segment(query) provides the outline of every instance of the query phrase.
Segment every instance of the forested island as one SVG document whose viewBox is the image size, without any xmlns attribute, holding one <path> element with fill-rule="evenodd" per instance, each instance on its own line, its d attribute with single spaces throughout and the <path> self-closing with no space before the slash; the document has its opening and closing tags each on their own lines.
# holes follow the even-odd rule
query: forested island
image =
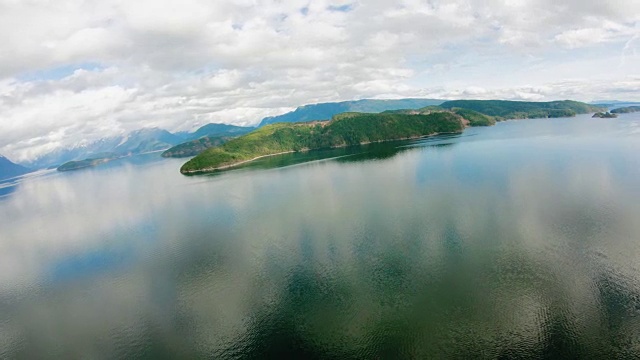
<svg viewBox="0 0 640 360">
<path fill-rule="evenodd" d="M 630 113 L 636 112 L 640 112 L 640 106 L 627 106 L 629 107 L 624 107 L 618 108 L 611 110 L 611 113 L 615 114 Z"/>
<path fill-rule="evenodd" d="M 349 112 L 336 115 L 329 121 L 319 121 L 292 123 L 278 123 L 265 126 L 248 134 L 230 140 L 222 145 L 207 149 L 183 165 L 180 170 L 182 174 L 191 174 L 223 169 L 270 155 L 318 149 L 352 146 L 374 142 L 418 138 L 435 134 L 461 132 L 466 126 L 490 126 L 499 121 L 511 119 L 546 118 L 572 117 L 578 114 L 602 111 L 606 109 L 575 101 L 531 102 L 491 100 L 457 100 L 444 102 L 438 106 L 431 105 L 420 109 L 389 110 L 377 114 Z M 200 149 L 205 139 L 198 143 L 185 144 L 186 148 Z"/>
<path fill-rule="evenodd" d="M 111 155 L 97 158 L 92 158 L 74 161 L 70 161 L 63 164 L 57 167 L 57 171 L 61 172 L 78 170 L 95 166 L 109 162 L 116 159 L 121 157 L 115 154 Z"/>
<path fill-rule="evenodd" d="M 597 112 L 591 117 L 596 118 L 617 118 L 617 114 L 612 112 Z"/>
<path fill-rule="evenodd" d="M 466 121 L 460 116 L 450 112 L 439 112 L 435 113 L 410 115 L 387 113 L 376 114 L 356 113 L 346 113 L 334 116 L 331 121 L 299 123 L 278 123 L 265 126 L 246 135 L 233 139 L 218 147 L 208 149 L 182 166 L 181 173 L 187 174 L 211 171 L 228 167 L 269 155 L 308 150 L 357 145 L 375 142 L 415 138 L 441 133 L 451 133 L 460 132 L 464 129 Z"/>
</svg>

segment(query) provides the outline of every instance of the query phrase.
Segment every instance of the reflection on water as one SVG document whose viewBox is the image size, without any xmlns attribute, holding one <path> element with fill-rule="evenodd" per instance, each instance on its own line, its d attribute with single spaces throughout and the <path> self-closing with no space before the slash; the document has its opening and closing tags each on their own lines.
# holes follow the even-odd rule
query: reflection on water
<svg viewBox="0 0 640 360">
<path fill-rule="evenodd" d="M 486 129 L 469 129 L 464 135 L 272 157 L 213 176 L 185 177 L 177 173 L 182 161 L 149 156 L 142 164 L 125 163 L 85 171 L 25 179 L 0 205 L 0 358 L 142 357 L 260 358 L 293 355 L 303 358 L 480 358 L 549 357 L 628 358 L 640 352 L 640 275 L 637 261 L 640 233 L 640 157 L 639 117 L 630 115 L 611 120 L 580 118 L 510 122 Z"/>
</svg>

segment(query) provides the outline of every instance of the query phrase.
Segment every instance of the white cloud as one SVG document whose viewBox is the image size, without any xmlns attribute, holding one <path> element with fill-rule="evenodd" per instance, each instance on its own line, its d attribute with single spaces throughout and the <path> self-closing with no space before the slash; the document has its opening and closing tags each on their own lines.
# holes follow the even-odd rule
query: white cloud
<svg viewBox="0 0 640 360">
<path fill-rule="evenodd" d="M 620 94 L 626 99 L 639 100 L 637 80 L 630 78 L 640 74 L 637 50 L 640 27 L 640 1 L 626 0 L 613 2 L 572 0 L 561 2 L 548 0 L 430 1 L 333 1 L 255 0 L 227 1 L 189 0 L 100 1 L 94 0 L 26 1 L 0 0 L 0 32 L 12 35 L 0 37 L 0 152 L 16 160 L 25 160 L 56 148 L 149 126 L 158 126 L 172 130 L 186 130 L 210 121 L 254 125 L 262 118 L 308 103 L 372 97 L 430 96 L 447 97 L 499 97 L 538 100 L 571 97 L 586 100 Z"/>
</svg>

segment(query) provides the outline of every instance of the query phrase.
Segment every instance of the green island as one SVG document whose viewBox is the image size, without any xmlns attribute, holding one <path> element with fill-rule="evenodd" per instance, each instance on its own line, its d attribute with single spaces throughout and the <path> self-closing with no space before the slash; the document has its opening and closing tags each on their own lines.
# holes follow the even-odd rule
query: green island
<svg viewBox="0 0 640 360">
<path fill-rule="evenodd" d="M 611 110 L 611 113 L 615 114 L 632 113 L 636 112 L 640 112 L 640 106 L 627 106 L 629 107 L 624 107 L 618 108 Z"/>
<path fill-rule="evenodd" d="M 602 108 L 575 101 L 531 102 L 491 100 L 456 100 L 445 102 L 438 106 L 429 106 L 418 109 L 391 110 L 376 114 L 348 112 L 336 115 L 329 121 L 318 121 L 295 123 L 277 123 L 265 126 L 245 135 L 229 140 L 220 146 L 208 148 L 184 164 L 179 171 L 184 174 L 193 174 L 220 170 L 268 156 L 286 153 L 329 148 L 345 147 L 377 142 L 418 138 L 443 133 L 459 133 L 469 126 L 493 126 L 496 122 L 513 119 L 574 117 L 578 114 L 603 111 Z"/>
<path fill-rule="evenodd" d="M 596 118 L 617 118 L 618 115 L 616 113 L 610 112 L 597 112 L 591 117 Z"/>
<path fill-rule="evenodd" d="M 384 113 L 379 114 L 357 113 L 345 113 L 334 116 L 331 121 L 318 121 L 303 123 L 278 123 L 265 126 L 246 135 L 233 139 L 218 147 L 208 149 L 184 164 L 179 171 L 185 175 L 222 169 L 267 156 L 284 153 L 318 149 L 350 146 L 383 141 L 417 138 L 440 133 L 453 133 L 460 132 L 464 129 L 466 121 L 458 115 L 448 112 L 438 112 L 436 113 L 411 115 Z"/>
<path fill-rule="evenodd" d="M 57 171 L 63 172 L 68 171 L 73 171 L 91 167 L 106 163 L 119 158 L 119 156 L 114 155 L 112 156 L 108 156 L 97 158 L 92 158 L 74 161 L 70 161 L 63 164 L 57 167 Z"/>
</svg>

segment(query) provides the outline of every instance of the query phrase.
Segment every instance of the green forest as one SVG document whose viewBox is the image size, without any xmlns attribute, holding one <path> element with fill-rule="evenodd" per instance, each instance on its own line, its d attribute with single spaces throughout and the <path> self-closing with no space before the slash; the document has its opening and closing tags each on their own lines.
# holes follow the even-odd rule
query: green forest
<svg viewBox="0 0 640 360">
<path fill-rule="evenodd" d="M 330 122 L 288 123 L 279 123 L 265 126 L 246 135 L 233 139 L 218 147 L 208 149 L 182 166 L 181 173 L 190 173 L 210 170 L 235 164 L 262 156 L 288 152 L 336 147 L 350 146 L 373 142 L 414 138 L 440 133 L 460 132 L 465 128 L 460 116 L 447 112 L 440 112 L 426 115 L 348 113 L 337 115 Z"/>
</svg>

